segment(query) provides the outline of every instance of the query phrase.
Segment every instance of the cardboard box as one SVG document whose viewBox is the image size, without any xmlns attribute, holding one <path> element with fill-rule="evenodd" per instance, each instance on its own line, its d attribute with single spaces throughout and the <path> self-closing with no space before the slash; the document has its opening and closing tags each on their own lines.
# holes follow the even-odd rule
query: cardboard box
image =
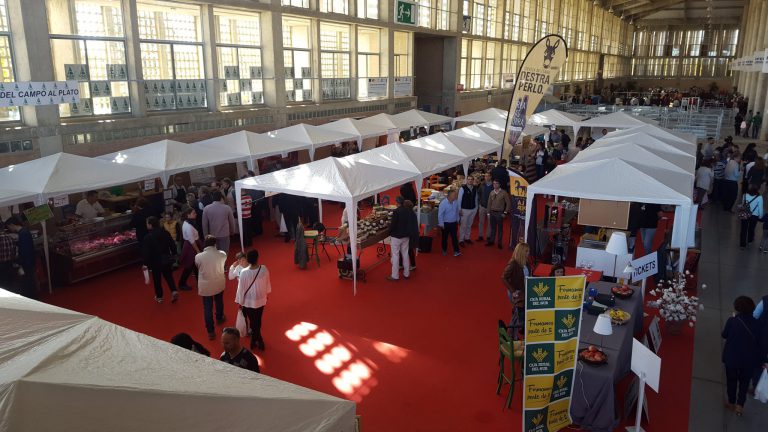
<svg viewBox="0 0 768 432">
<path fill-rule="evenodd" d="M 578 224 L 584 225 L 627 230 L 629 217 L 630 202 L 586 199 L 581 199 L 579 205 L 579 209 Z"/>
</svg>

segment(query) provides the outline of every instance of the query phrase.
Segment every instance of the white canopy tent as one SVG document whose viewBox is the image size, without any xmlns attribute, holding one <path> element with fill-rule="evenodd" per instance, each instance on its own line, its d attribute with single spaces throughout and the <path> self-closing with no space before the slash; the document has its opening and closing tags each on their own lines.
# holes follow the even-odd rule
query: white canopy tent
<svg viewBox="0 0 768 432">
<path fill-rule="evenodd" d="M 285 193 L 320 199 L 344 202 L 348 216 L 350 239 L 357 239 L 357 204 L 361 199 L 371 196 L 407 182 L 416 180 L 419 176 L 411 171 L 394 169 L 390 167 L 360 162 L 348 157 L 342 158 L 331 157 L 270 173 L 236 181 L 235 183 L 238 213 L 241 214 L 241 192 L 242 188 L 262 190 L 273 193 Z M 357 270 L 357 260 L 353 258 L 353 289 L 356 294 Z M 357 258 L 357 242 L 350 240 L 352 256 Z M 242 233 L 242 219 L 239 219 L 240 231 Z"/>
<path fill-rule="evenodd" d="M 648 124 L 653 125 L 658 125 L 657 121 L 639 116 L 634 116 L 621 111 L 618 111 L 613 113 L 605 115 L 594 117 L 588 120 L 581 122 L 581 127 L 601 128 L 607 128 L 624 129 L 639 126 L 643 126 Z"/>
<path fill-rule="evenodd" d="M 33 202 L 37 201 L 37 194 L 30 192 L 15 190 L 7 189 L 3 186 L 0 190 L 0 206 L 11 206 L 27 202 Z"/>
<path fill-rule="evenodd" d="M 0 169 L 0 183 L 11 192 L 0 204 L 9 205 L 32 201 L 37 205 L 42 205 L 53 197 L 96 189 L 120 185 L 157 177 L 158 171 L 153 169 L 126 165 L 116 165 L 110 162 L 66 153 L 58 153 Z M 50 259 L 47 230 L 47 222 L 42 222 L 42 229 L 46 265 L 49 277 L 49 291 L 53 292 L 50 280 Z M 22 196 L 19 192 L 27 194 Z"/>
<path fill-rule="evenodd" d="M 572 127 L 574 131 L 574 135 L 577 135 L 584 119 L 583 117 L 573 114 L 553 109 L 552 109 L 533 114 L 528 120 L 528 125 L 545 126 Z"/>
<path fill-rule="evenodd" d="M 474 157 L 470 157 L 464 150 L 457 145 L 444 133 L 438 133 L 399 144 L 405 147 L 414 147 L 432 151 L 438 153 L 445 153 L 457 156 L 459 157 L 465 173 L 467 172 L 469 163 Z M 453 138 L 457 140 L 459 138 Z"/>
<path fill-rule="evenodd" d="M 241 159 L 247 161 L 248 168 L 258 173 L 256 160 L 263 158 L 279 155 L 286 157 L 288 153 L 301 150 L 309 150 L 313 147 L 311 144 L 287 140 L 270 136 L 266 134 L 260 134 L 244 130 L 233 133 L 197 142 L 195 144 L 204 148 L 218 152 L 225 152 L 239 155 Z"/>
<path fill-rule="evenodd" d="M 614 143 L 629 142 L 641 144 L 645 142 L 651 142 L 656 143 L 653 145 L 660 145 L 660 143 L 683 152 L 693 157 L 696 155 L 696 144 L 678 139 L 657 136 L 643 132 L 637 132 L 635 133 L 626 133 L 619 135 L 608 135 L 595 141 L 596 142 L 609 142 Z"/>
<path fill-rule="evenodd" d="M 508 113 L 508 111 L 492 107 L 483 110 L 464 115 L 454 118 L 451 122 L 451 128 L 454 129 L 456 123 L 460 122 L 471 123 L 481 123 L 491 121 L 506 121 Z"/>
<path fill-rule="evenodd" d="M 495 144 L 500 146 L 503 139 L 503 131 L 501 135 L 492 129 L 482 128 L 478 125 L 473 125 L 456 129 L 446 133 L 447 136 L 456 136 L 476 140 L 484 141 Z"/>
<path fill-rule="evenodd" d="M 503 143 L 506 125 L 504 121 L 494 121 L 475 125 L 475 126 L 479 128 L 485 133 L 497 140 L 499 143 Z M 536 136 L 545 134 L 548 130 L 541 126 L 527 124 L 524 129 L 517 142 L 521 142 L 524 136 Z"/>
<path fill-rule="evenodd" d="M 392 117 L 396 122 L 400 121 L 408 124 L 413 127 L 426 127 L 444 124 L 451 123 L 452 117 L 436 114 L 429 112 L 413 109 L 393 115 Z"/>
<path fill-rule="evenodd" d="M 353 431 L 355 426 L 355 403 L 236 367 L 110 323 L 101 319 L 27 299 L 0 289 L 0 378 L 0 430 L 29 430 L 130 431 L 168 429 L 192 432 L 217 430 L 238 431 L 309 431 L 320 432 Z"/>
<path fill-rule="evenodd" d="M 161 179 L 163 186 L 167 187 L 170 177 L 178 173 L 211 166 L 243 160 L 243 155 L 211 149 L 193 144 L 187 144 L 180 142 L 166 139 L 160 141 L 100 156 L 95 159 L 114 162 L 112 166 L 121 165 L 143 167 L 155 170 Z"/>
<path fill-rule="evenodd" d="M 694 135 L 670 130 L 666 128 L 649 124 L 646 124 L 627 129 L 618 130 L 610 132 L 606 135 L 606 138 L 612 138 L 629 134 L 639 133 L 643 133 L 669 141 L 674 141 L 691 144 L 695 146 L 697 142 L 697 137 Z"/>
<path fill-rule="evenodd" d="M 370 123 L 386 128 L 390 131 L 395 131 L 399 132 L 405 130 L 409 130 L 411 126 L 406 123 L 402 121 L 396 121 L 391 114 L 384 113 L 380 113 L 373 116 L 367 117 L 360 120 L 361 122 Z"/>
<path fill-rule="evenodd" d="M 601 147 L 595 147 L 591 146 L 585 150 L 579 152 L 570 163 L 588 162 L 605 159 L 618 158 L 628 161 L 635 161 L 646 165 L 653 166 L 669 170 L 676 170 L 688 174 L 693 178 L 694 174 L 690 169 L 689 165 L 686 160 L 673 158 L 679 154 L 669 153 L 659 150 L 650 150 L 643 146 L 638 144 L 629 142 L 625 143 Z M 679 165 L 672 161 L 676 161 L 681 164 Z M 669 159 L 670 154 L 673 157 Z"/>
<path fill-rule="evenodd" d="M 268 136 L 311 145 L 310 152 L 310 159 L 314 159 L 315 150 L 318 148 L 350 141 L 358 142 L 359 136 L 344 132 L 337 131 L 312 125 L 302 123 L 273 131 L 267 133 Z"/>
<path fill-rule="evenodd" d="M 559 166 L 546 176 L 528 187 L 527 202 L 527 209 L 533 208 L 535 195 L 540 194 L 600 200 L 665 204 L 677 206 L 680 212 L 680 223 L 674 224 L 674 230 L 679 232 L 681 251 L 681 257 L 685 257 L 687 252 L 689 227 L 692 209 L 691 191 L 687 191 L 687 186 L 677 183 L 685 174 L 626 161 L 618 158 L 579 163 L 570 163 Z M 526 214 L 526 238 L 527 238 L 531 214 L 530 210 Z M 680 271 L 684 269 L 685 259 L 680 259 L 679 263 Z"/>
<path fill-rule="evenodd" d="M 380 137 L 378 136 L 387 135 L 389 140 L 397 137 L 389 137 L 390 128 L 378 124 L 355 119 L 345 118 L 318 126 L 318 127 L 332 131 L 345 133 L 357 136 L 358 151 L 363 151 L 363 140 L 367 138 Z"/>
<path fill-rule="evenodd" d="M 678 166 L 682 167 L 688 172 L 694 172 L 695 168 L 696 158 L 688 152 L 650 136 L 638 134 L 636 136 L 630 137 L 621 137 L 613 139 L 606 138 L 597 140 L 590 146 L 585 151 L 592 149 L 597 149 L 626 144 L 635 144 L 643 147 L 657 154 L 663 154 L 666 159 Z"/>
</svg>

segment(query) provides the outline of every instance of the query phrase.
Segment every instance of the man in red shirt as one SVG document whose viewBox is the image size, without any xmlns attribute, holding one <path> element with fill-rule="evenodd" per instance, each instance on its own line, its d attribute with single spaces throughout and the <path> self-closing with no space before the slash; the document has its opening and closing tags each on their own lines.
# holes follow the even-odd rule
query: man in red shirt
<svg viewBox="0 0 768 432">
<path fill-rule="evenodd" d="M 242 205 L 241 209 L 242 229 L 243 230 L 242 235 L 244 244 L 247 249 L 251 247 L 253 234 L 253 217 L 252 219 L 253 201 L 252 196 L 248 193 L 249 191 L 245 189 L 241 189 L 241 201 Z"/>
</svg>

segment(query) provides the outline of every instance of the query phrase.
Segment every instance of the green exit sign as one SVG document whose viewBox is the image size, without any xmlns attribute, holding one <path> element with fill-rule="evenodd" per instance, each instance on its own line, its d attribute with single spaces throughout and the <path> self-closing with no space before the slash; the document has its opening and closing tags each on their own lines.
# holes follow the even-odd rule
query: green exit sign
<svg viewBox="0 0 768 432">
<path fill-rule="evenodd" d="M 395 3 L 395 23 L 400 24 L 413 25 L 417 25 L 417 5 L 409 1 L 397 0 Z"/>
</svg>

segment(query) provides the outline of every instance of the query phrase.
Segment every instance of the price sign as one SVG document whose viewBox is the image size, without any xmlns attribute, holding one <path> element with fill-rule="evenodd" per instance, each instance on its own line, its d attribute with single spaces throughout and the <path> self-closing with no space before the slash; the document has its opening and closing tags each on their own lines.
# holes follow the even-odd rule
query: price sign
<svg viewBox="0 0 768 432">
<path fill-rule="evenodd" d="M 65 206 L 69 204 L 69 202 L 68 195 L 60 195 L 62 196 L 57 196 L 52 198 L 54 208 L 57 208 Z"/>
<path fill-rule="evenodd" d="M 48 204 L 44 204 L 24 211 L 25 216 L 31 226 L 32 225 L 45 221 L 53 217 L 53 215 L 49 205 Z"/>
</svg>

